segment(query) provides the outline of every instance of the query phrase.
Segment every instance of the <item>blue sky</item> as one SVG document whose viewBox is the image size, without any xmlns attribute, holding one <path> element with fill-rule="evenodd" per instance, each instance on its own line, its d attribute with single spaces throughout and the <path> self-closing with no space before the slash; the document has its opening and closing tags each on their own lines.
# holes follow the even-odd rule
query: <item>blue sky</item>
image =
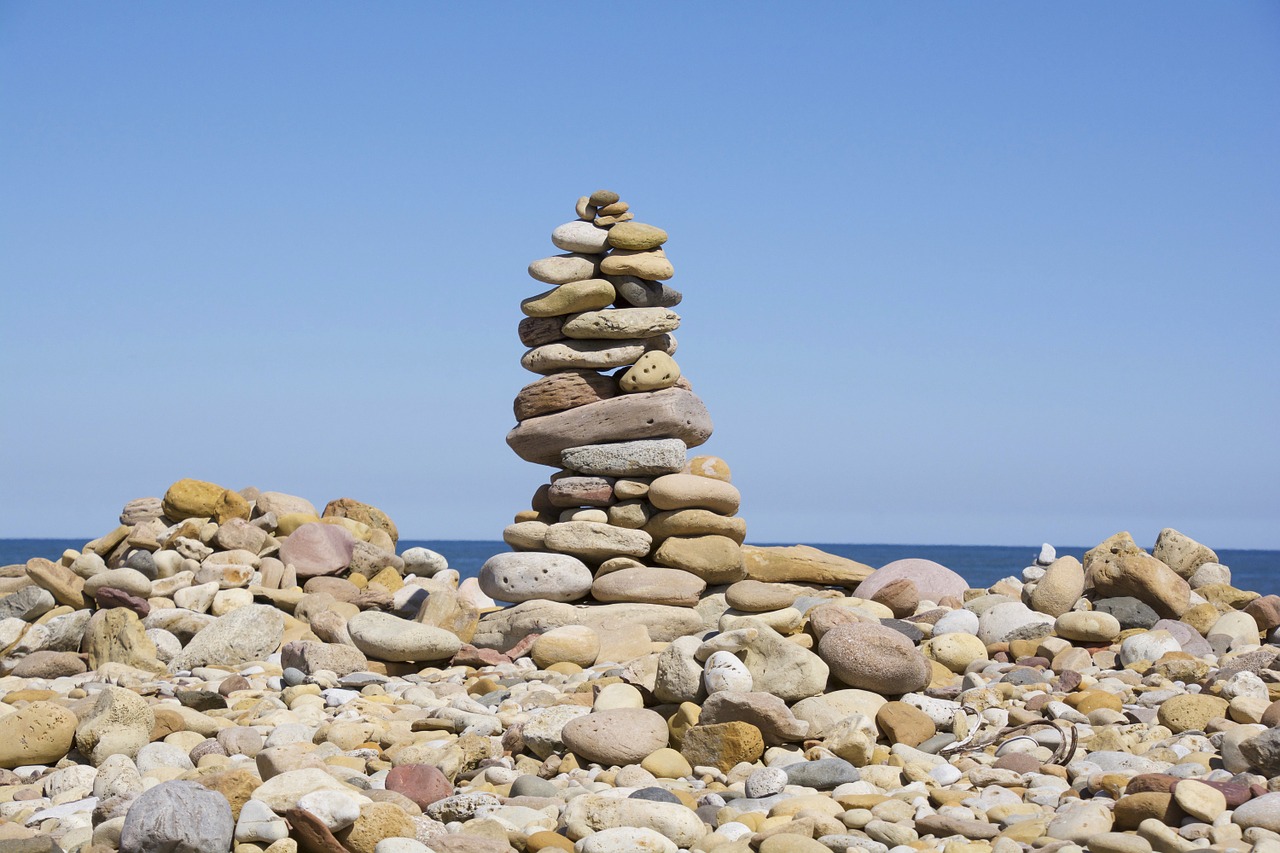
<svg viewBox="0 0 1280 853">
<path fill-rule="evenodd" d="M 1280 547 L 1280 381 L 1280 7 L 1272 3 L 974 4 L 788 4 L 64 4 L 0 2 L 0 377 L 0 536 L 94 536 L 109 528 L 123 503 L 189 476 L 305 495 L 317 503 L 345 495 L 382 506 L 409 537 L 494 539 L 551 470 L 523 463 L 504 444 L 514 394 L 533 377 L 519 368 L 518 301 L 543 288 L 524 274 L 582 193 L 613 187 L 644 221 L 664 227 L 683 300 L 678 360 L 718 425 L 706 449 L 729 460 L 753 541 L 1090 545 L 1123 528 L 1147 545 L 1168 525 L 1218 547 Z"/>
</svg>

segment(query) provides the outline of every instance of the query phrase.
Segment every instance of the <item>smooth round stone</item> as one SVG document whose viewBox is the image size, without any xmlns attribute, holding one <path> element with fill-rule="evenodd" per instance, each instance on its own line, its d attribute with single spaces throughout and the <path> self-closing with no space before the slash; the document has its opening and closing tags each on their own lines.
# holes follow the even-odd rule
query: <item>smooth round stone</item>
<svg viewBox="0 0 1280 853">
<path fill-rule="evenodd" d="M 741 659 L 729 651 L 715 651 L 708 659 L 704 667 L 703 680 L 708 694 L 726 691 L 749 692 L 753 689 L 753 679 L 751 673 Z"/>
<path fill-rule="evenodd" d="M 603 275 L 634 276 L 647 280 L 664 281 L 674 277 L 674 268 L 661 248 L 641 251 L 616 249 L 601 261 L 600 270 Z"/>
<path fill-rule="evenodd" d="M 870 599 L 885 586 L 894 581 L 904 579 L 914 582 L 922 597 L 937 601 L 949 596 L 962 600 L 969 585 L 961 575 L 935 562 L 923 559 L 912 558 L 892 562 L 873 572 L 855 588 L 853 595 L 860 598 Z"/>
<path fill-rule="evenodd" d="M 131 568 L 111 569 L 97 574 L 85 581 L 83 590 L 86 594 L 95 595 L 100 588 L 107 587 L 117 589 L 135 596 L 146 598 L 151 595 L 152 581 L 141 572 Z"/>
<path fill-rule="evenodd" d="M 586 278 L 578 281 L 573 281 L 524 299 L 520 305 L 522 313 L 531 318 L 542 318 L 557 317 L 605 308 L 614 302 L 616 298 L 615 288 L 610 282 L 603 279 Z"/>
<path fill-rule="evenodd" d="M 442 555 L 424 547 L 414 547 L 404 551 L 401 557 L 404 562 L 404 568 L 405 574 L 414 574 L 420 577 L 430 577 L 441 571 L 448 569 L 448 560 Z"/>
<path fill-rule="evenodd" d="M 534 642 L 530 652 L 533 661 L 539 668 L 544 669 L 559 663 L 571 663 L 584 668 L 594 664 L 600 650 L 600 637 L 592 628 L 579 625 L 566 625 L 549 630 L 539 636 Z"/>
<path fill-rule="evenodd" d="M 957 633 L 970 634 L 976 636 L 979 628 L 979 620 L 978 615 L 967 609 L 958 609 L 949 612 L 943 616 L 934 624 L 932 636 L 936 638 L 942 634 Z"/>
<path fill-rule="evenodd" d="M 680 325 L 680 316 L 667 308 L 612 308 L 573 314 L 566 318 L 561 328 L 562 335 L 574 339 L 604 339 L 617 340 L 649 338 L 676 330 Z"/>
<path fill-rule="evenodd" d="M 789 784 L 825 790 L 830 790 L 841 784 L 856 782 L 861 778 L 858 769 L 846 760 L 838 758 L 830 758 L 817 760 L 796 762 L 783 768 Z"/>
<path fill-rule="evenodd" d="M 259 800 L 249 799 L 241 807 L 238 819 L 235 826 L 234 835 L 236 841 L 242 843 L 261 843 L 265 846 L 275 841 L 288 837 L 289 827 L 286 821 L 275 814 L 266 804 Z"/>
<path fill-rule="evenodd" d="M 629 602 L 691 607 L 696 606 L 706 585 L 705 581 L 693 574 L 675 569 L 651 567 L 633 567 L 616 570 L 602 575 L 594 581 L 591 590 L 592 597 L 601 602 Z"/>
<path fill-rule="evenodd" d="M 658 227 L 635 221 L 630 221 L 617 224 L 608 231 L 607 241 L 610 246 L 616 248 L 640 251 L 657 248 L 665 243 L 668 238 L 667 232 Z"/>
<path fill-rule="evenodd" d="M 682 293 L 664 282 L 649 281 L 632 276 L 618 276 L 608 278 L 613 283 L 620 300 L 634 307 L 674 307 L 682 302 Z"/>
<path fill-rule="evenodd" d="M 331 831 L 336 832 L 351 826 L 360 815 L 360 802 L 345 792 L 334 790 L 321 790 L 305 794 L 298 800 L 298 807 L 306 810 L 316 817 Z"/>
<path fill-rule="evenodd" d="M 741 498 L 740 492 L 731 483 L 692 474 L 675 473 L 659 477 L 650 484 L 648 498 L 655 507 L 661 510 L 703 509 L 723 515 L 733 515 L 738 509 Z"/>
<path fill-rule="evenodd" d="M 379 611 L 362 611 L 347 621 L 347 629 L 356 647 L 370 658 L 386 661 L 440 661 L 451 657 L 458 652 L 461 642 L 457 636 L 444 629 L 407 620 Z"/>
<path fill-rule="evenodd" d="M 560 789 L 553 783 L 537 776 L 525 774 L 518 777 L 511 785 L 510 797 L 536 797 L 545 798 L 556 797 Z"/>
<path fill-rule="evenodd" d="M 548 284 L 559 285 L 592 278 L 598 270 L 597 259 L 578 253 L 570 253 L 535 260 L 528 265 L 528 273 L 534 279 Z"/>
<path fill-rule="evenodd" d="M 726 601 L 732 607 L 738 610 L 754 613 L 763 613 L 790 607 L 794 604 L 799 595 L 799 589 L 786 584 L 771 583 L 752 580 L 743 580 L 732 584 L 725 592 Z"/>
<path fill-rule="evenodd" d="M 591 571 L 579 558 L 565 554 L 530 552 L 514 552 L 495 555 L 484 563 L 478 577 L 480 588 L 487 595 L 497 600 L 518 603 L 535 599 L 555 601 L 572 601 L 582 598 L 591 590 L 593 579 Z"/>
<path fill-rule="evenodd" d="M 593 192 L 588 198 L 588 203 L 597 208 L 601 208 L 619 202 L 620 198 L 619 194 L 614 191 L 606 189 L 600 189 Z"/>
<path fill-rule="evenodd" d="M 1058 636 L 1074 641 L 1100 643 L 1109 643 L 1118 637 L 1121 631 L 1119 621 L 1112 615 L 1104 612 L 1069 611 L 1059 615 L 1055 623 L 1054 631 Z"/>
<path fill-rule="evenodd" d="M 604 524 L 609 523 L 609 513 L 603 509 L 595 508 L 585 508 L 583 509 L 567 509 L 562 512 L 559 518 L 560 522 L 580 521 Z M 545 532 L 543 538 L 545 544 Z"/>
<path fill-rule="evenodd" d="M 884 695 L 899 695 L 919 690 L 928 685 L 932 671 L 929 663 L 910 641 L 893 629 L 870 623 L 849 622 L 837 625 L 826 632 L 818 645 L 818 654 L 829 666 L 834 676 L 851 687 L 869 690 Z"/>
<path fill-rule="evenodd" d="M 1185 779 L 1177 782 L 1173 789 L 1174 798 L 1180 808 L 1191 816 L 1207 822 L 1212 822 L 1227 810 L 1227 803 L 1225 795 L 1217 789 L 1196 780 Z"/>
<path fill-rule="evenodd" d="M 1054 620 L 1051 616 L 1032 610 L 1020 601 L 1011 601 L 997 604 L 988 608 L 980 614 L 978 636 L 984 643 L 989 644 L 1024 639 L 1032 639 L 1047 636 L 1053 631 Z"/>
<path fill-rule="evenodd" d="M 646 756 L 640 766 L 657 778 L 677 779 L 690 776 L 693 772 L 692 767 L 680 752 L 669 747 L 663 747 Z"/>
<path fill-rule="evenodd" d="M 750 776 L 745 780 L 744 789 L 745 795 L 750 798 L 762 798 L 781 793 L 788 783 L 788 777 L 786 771 L 779 767 L 764 767 L 752 772 Z"/>
<path fill-rule="evenodd" d="M 583 475 L 607 477 L 635 477 L 656 476 L 680 471 L 684 466 L 687 447 L 681 439 L 653 439 L 591 445 L 569 448 L 561 452 L 561 463 L 565 468 Z"/>
<path fill-rule="evenodd" d="M 571 253 L 602 253 L 608 250 L 609 230 L 596 227 L 592 223 L 580 220 L 576 220 L 560 225 L 554 229 L 551 236 L 552 243 L 558 248 Z"/>
<path fill-rule="evenodd" d="M 51 765 L 61 760 L 70 749 L 75 735 L 78 721 L 72 712 L 53 702 L 35 701 L 0 718 L 0 768 L 9 769 L 26 765 Z"/>
<path fill-rule="evenodd" d="M 629 683 L 615 683 L 607 685 L 600 689 L 593 703 L 593 710 L 600 711 L 622 709 L 636 709 L 644 707 L 644 698 L 638 689 Z"/>
<path fill-rule="evenodd" d="M 1232 822 L 1246 828 L 1258 827 L 1273 832 L 1280 832 L 1280 792 L 1273 792 L 1254 798 L 1235 809 L 1232 815 Z"/>
<path fill-rule="evenodd" d="M 671 792 L 663 788 L 655 786 L 640 788 L 629 795 L 629 798 L 645 800 L 653 802 L 664 802 L 684 805 L 682 801 Z"/>
<path fill-rule="evenodd" d="M 1085 584 L 1084 571 L 1079 561 L 1071 556 L 1065 556 L 1052 561 L 1030 595 L 1030 606 L 1036 610 L 1057 617 L 1068 612 L 1083 593 Z"/>
<path fill-rule="evenodd" d="M 648 755 L 668 744 L 669 733 L 666 720 L 656 712 L 645 709 L 626 708 L 594 712 L 567 722 L 561 732 L 561 737 L 566 747 L 580 757 L 604 766 L 638 764 Z"/>
</svg>

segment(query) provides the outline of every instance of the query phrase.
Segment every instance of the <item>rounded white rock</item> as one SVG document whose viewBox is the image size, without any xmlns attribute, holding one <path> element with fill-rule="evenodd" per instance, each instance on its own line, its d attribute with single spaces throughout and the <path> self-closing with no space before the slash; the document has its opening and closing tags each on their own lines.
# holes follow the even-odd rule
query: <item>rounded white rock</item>
<svg viewBox="0 0 1280 853">
<path fill-rule="evenodd" d="M 712 653 L 705 666 L 703 678 L 708 694 L 724 691 L 750 692 L 753 687 L 753 678 L 747 666 L 733 653 L 724 650 Z"/>
</svg>

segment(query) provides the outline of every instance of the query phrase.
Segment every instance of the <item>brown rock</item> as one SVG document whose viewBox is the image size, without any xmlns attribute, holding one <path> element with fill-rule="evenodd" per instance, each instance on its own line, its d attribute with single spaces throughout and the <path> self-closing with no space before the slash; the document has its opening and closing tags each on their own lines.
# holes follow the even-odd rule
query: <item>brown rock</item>
<svg viewBox="0 0 1280 853">
<path fill-rule="evenodd" d="M 217 792 L 227 799 L 232 809 L 233 818 L 238 820 L 242 806 L 252 797 L 252 792 L 262 785 L 263 781 L 256 772 L 242 767 L 213 766 L 196 769 L 190 778 L 207 788 Z"/>
<path fill-rule="evenodd" d="M 726 772 L 740 762 L 754 762 L 763 755 L 764 744 L 760 729 L 746 722 L 734 721 L 694 726 L 685 732 L 680 751 L 692 766 L 714 766 Z"/>
<path fill-rule="evenodd" d="M 144 618 L 150 613 L 151 605 L 147 600 L 137 595 L 112 587 L 99 587 L 94 593 L 95 602 L 100 609 L 123 608 L 130 610 L 140 618 Z"/>
<path fill-rule="evenodd" d="M 289 808 L 282 814 L 290 824 L 292 836 L 298 841 L 298 848 L 301 853 L 348 853 L 345 847 L 337 840 L 329 829 L 320 819 L 304 809 L 298 808 Z"/>
<path fill-rule="evenodd" d="M 618 396 L 618 385 L 616 380 L 591 370 L 565 370 L 560 373 L 554 373 L 528 384 L 515 397 L 516 420 L 525 420 L 572 409 Z"/>
<path fill-rule="evenodd" d="M 696 537 L 668 537 L 655 552 L 652 559 L 659 565 L 688 572 L 711 584 L 731 583 L 743 578 L 741 547 L 731 539 L 721 536 L 700 536 Z"/>
<path fill-rule="evenodd" d="M 31 653 L 17 662 L 11 674 L 20 678 L 43 678 L 50 679 L 83 673 L 87 670 L 85 662 L 79 655 L 72 652 L 62 652 L 42 650 Z"/>
<path fill-rule="evenodd" d="M 566 283 L 522 300 L 521 309 L 526 316 L 532 318 L 555 318 L 560 319 L 567 315 L 584 311 L 600 309 L 609 305 L 617 298 L 614 286 L 604 279 L 586 278 Z"/>
<path fill-rule="evenodd" d="M 557 479 L 551 483 L 547 496 L 552 505 L 557 508 L 606 507 L 615 502 L 613 491 L 613 479 L 605 477 L 569 476 Z"/>
<path fill-rule="evenodd" d="M 616 248 L 640 251 L 657 248 L 666 242 L 668 238 L 667 232 L 660 228 L 642 223 L 633 221 L 616 224 L 610 231 L 607 239 L 610 246 Z M 616 215 L 611 211 L 607 213 L 601 212 L 605 215 Z"/>
<path fill-rule="evenodd" d="M 558 467 L 562 450 L 589 444 L 655 438 L 679 438 L 691 447 L 703 444 L 711 435 L 712 425 L 705 406 L 697 396 L 680 388 L 671 388 L 656 392 L 610 398 L 557 413 L 526 419 L 508 434 L 507 443 L 523 460 Z"/>
<path fill-rule="evenodd" d="M 521 343 L 528 347 L 535 347 L 565 339 L 566 335 L 562 331 L 563 317 L 553 316 L 551 317 L 527 317 L 521 320 L 518 326 L 518 335 Z"/>
<path fill-rule="evenodd" d="M 771 693 L 757 692 L 720 691 L 710 695 L 703 704 L 699 722 L 708 725 L 719 723 L 746 722 L 758 728 L 766 745 L 800 742 L 809 734 L 810 724 L 796 718 L 783 700 Z"/>
<path fill-rule="evenodd" d="M 210 518 L 221 525 L 233 518 L 250 519 L 251 509 L 249 502 L 238 493 L 213 483 L 188 478 L 177 481 L 167 490 L 162 500 L 164 516 L 173 521 L 180 521 L 190 518 Z"/>
<path fill-rule="evenodd" d="M 1114 831 L 1122 831 L 1136 830 L 1143 820 L 1154 818 L 1169 826 L 1178 826 L 1184 815 L 1175 802 L 1172 793 L 1153 792 L 1126 794 L 1117 800 L 1114 807 Z"/>
<path fill-rule="evenodd" d="M 1280 626 L 1280 596 L 1272 594 L 1252 600 L 1245 606 L 1244 611 L 1253 617 L 1261 633 L 1268 633 Z"/>
<path fill-rule="evenodd" d="M 364 524 L 374 530 L 382 530 L 389 535 L 393 543 L 398 542 L 398 530 L 396 526 L 386 513 L 374 506 L 348 498 L 341 498 L 327 503 L 322 518 L 347 518 Z"/>
<path fill-rule="evenodd" d="M 872 596 L 872 600 L 889 608 L 895 618 L 904 618 L 914 614 L 920 600 L 920 595 L 915 583 L 908 579 L 903 578 L 892 581 L 880 589 Z"/>
<path fill-rule="evenodd" d="M 898 701 L 891 701 L 880 707 L 876 714 L 876 723 L 878 728 L 888 739 L 891 743 L 903 743 L 912 747 L 917 746 L 936 734 L 936 726 L 928 716 L 914 706 Z"/>
<path fill-rule="evenodd" d="M 745 573 L 749 579 L 770 582 L 801 582 L 855 587 L 864 580 L 874 571 L 872 567 L 803 545 L 785 547 L 744 545 L 742 549 Z"/>
</svg>

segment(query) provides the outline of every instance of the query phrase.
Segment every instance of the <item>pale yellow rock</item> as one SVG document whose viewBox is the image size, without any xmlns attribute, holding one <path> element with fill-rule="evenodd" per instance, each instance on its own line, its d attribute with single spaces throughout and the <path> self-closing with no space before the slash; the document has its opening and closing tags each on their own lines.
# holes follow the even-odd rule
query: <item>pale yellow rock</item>
<svg viewBox="0 0 1280 853">
<path fill-rule="evenodd" d="M 654 553 L 653 560 L 659 565 L 688 572 L 711 584 L 733 583 L 744 578 L 740 546 L 732 539 L 722 536 L 709 535 L 693 537 L 671 537 L 665 540 Z"/>
<path fill-rule="evenodd" d="M 667 232 L 661 228 L 643 223 L 633 221 L 616 223 L 609 231 L 608 244 L 614 248 L 640 251 L 657 248 L 666 242 L 668 238 Z"/>
<path fill-rule="evenodd" d="M 648 498 L 660 510 L 674 510 L 700 508 L 724 515 L 732 515 L 739 507 L 741 496 L 737 488 L 723 481 L 689 474 L 667 474 L 651 481 Z"/>
<path fill-rule="evenodd" d="M 974 660 L 988 660 L 986 645 L 977 637 L 970 634 L 956 632 L 944 634 L 933 638 L 924 643 L 922 649 L 927 656 L 956 673 L 963 673 Z"/>
<path fill-rule="evenodd" d="M 542 670 L 559 663 L 571 663 L 581 667 L 591 666 L 596 661 L 600 648 L 599 638 L 595 631 L 588 627 L 576 625 L 568 625 L 552 629 L 544 633 L 535 640 L 530 653 L 533 660 Z"/>
<path fill-rule="evenodd" d="M 654 391 L 674 386 L 681 378 L 681 371 L 675 360 L 667 353 L 655 350 L 644 354 L 629 368 L 624 372 L 619 382 L 621 389 L 627 393 Z"/>
<path fill-rule="evenodd" d="M 633 275 L 643 279 L 660 281 L 672 278 L 674 274 L 673 266 L 660 248 L 638 251 L 616 249 L 600 262 L 600 272 L 605 275 Z"/>
<path fill-rule="evenodd" d="M 659 779 L 676 779 L 691 776 L 693 772 L 691 765 L 679 751 L 668 747 L 664 747 L 650 754 L 641 762 L 641 766 Z"/>
</svg>

